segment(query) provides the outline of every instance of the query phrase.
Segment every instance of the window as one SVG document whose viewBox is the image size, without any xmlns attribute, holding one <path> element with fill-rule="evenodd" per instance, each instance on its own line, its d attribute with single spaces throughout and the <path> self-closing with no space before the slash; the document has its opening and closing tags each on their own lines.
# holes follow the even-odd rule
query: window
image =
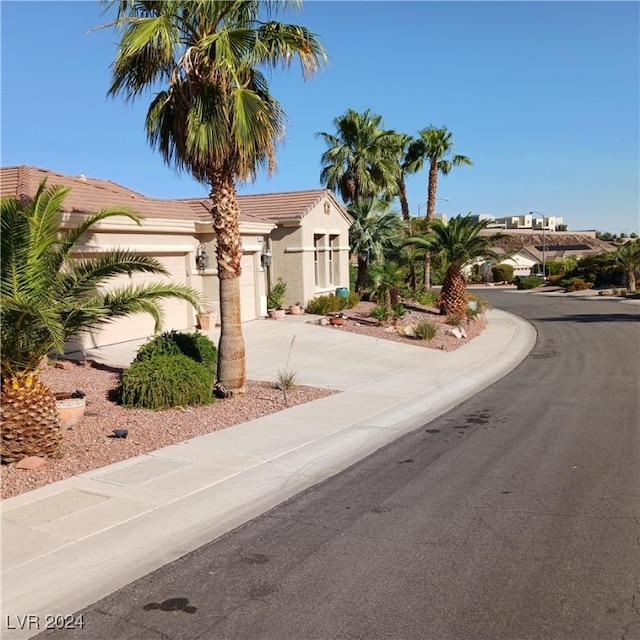
<svg viewBox="0 0 640 640">
<path fill-rule="evenodd" d="M 315 286 L 318 287 L 320 286 L 320 257 L 319 253 L 320 249 L 320 245 L 322 236 L 318 235 L 314 235 L 314 268 Z"/>
</svg>

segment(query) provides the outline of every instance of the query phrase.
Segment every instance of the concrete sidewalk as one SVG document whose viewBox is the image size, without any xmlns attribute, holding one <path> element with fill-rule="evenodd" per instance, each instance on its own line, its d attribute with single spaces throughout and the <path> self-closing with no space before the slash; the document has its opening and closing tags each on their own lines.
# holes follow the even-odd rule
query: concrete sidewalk
<svg viewBox="0 0 640 640">
<path fill-rule="evenodd" d="M 289 316 L 283 321 L 264 320 L 245 323 L 248 379 L 272 381 L 286 362 L 292 341 L 290 365 L 298 374 L 301 384 L 337 389 L 343 392 L 59 482 L 2 502 L 2 639 L 29 638 L 44 628 L 45 615 L 69 615 L 130 582 L 204 544 L 343 469 L 409 431 L 414 430 L 500 379 L 524 359 L 535 343 L 535 329 L 524 320 L 497 309 L 487 312 L 489 323 L 482 335 L 455 351 L 447 353 L 308 324 L 309 316 Z M 89 357 L 113 364 L 128 365 L 139 342 L 88 352 Z M 26 629 L 25 614 L 33 614 L 41 627 Z"/>
</svg>

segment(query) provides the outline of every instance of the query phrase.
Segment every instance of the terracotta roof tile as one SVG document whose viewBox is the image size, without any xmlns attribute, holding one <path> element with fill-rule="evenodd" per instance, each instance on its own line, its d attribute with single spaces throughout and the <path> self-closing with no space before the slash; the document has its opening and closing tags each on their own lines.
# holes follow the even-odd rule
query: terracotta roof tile
<svg viewBox="0 0 640 640">
<path fill-rule="evenodd" d="M 139 193 L 110 181 L 81 176 L 70 176 L 53 171 L 26 165 L 0 168 L 0 196 L 23 197 L 32 197 L 36 192 L 40 182 L 46 178 L 49 185 L 60 185 L 72 188 L 63 205 L 64 212 L 77 212 L 92 213 L 109 206 L 127 205 L 143 217 L 208 222 L 210 218 L 210 200 L 202 198 L 162 199 L 149 198 Z M 345 209 L 328 190 L 316 189 L 304 191 L 238 196 L 238 201 L 241 211 L 239 220 L 249 222 L 272 222 L 301 219 L 327 194 L 344 215 L 348 217 Z"/>
</svg>

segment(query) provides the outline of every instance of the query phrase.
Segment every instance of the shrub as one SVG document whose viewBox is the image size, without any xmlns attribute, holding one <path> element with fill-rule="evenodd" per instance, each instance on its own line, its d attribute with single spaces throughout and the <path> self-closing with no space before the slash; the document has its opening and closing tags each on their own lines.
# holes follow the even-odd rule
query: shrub
<svg viewBox="0 0 640 640">
<path fill-rule="evenodd" d="M 517 288 L 520 290 L 524 290 L 536 288 L 544 284 L 544 282 L 542 278 L 535 276 L 528 276 L 520 278 L 517 282 Z"/>
<path fill-rule="evenodd" d="M 415 299 L 417 302 L 425 306 L 435 307 L 437 304 L 439 292 L 435 290 L 428 290 L 420 293 L 416 294 Z"/>
<path fill-rule="evenodd" d="M 156 336 L 139 348 L 134 362 L 145 361 L 161 355 L 184 355 L 205 366 L 216 377 L 218 352 L 214 343 L 204 334 L 197 332 L 185 332 L 171 331 Z"/>
<path fill-rule="evenodd" d="M 375 307 L 371 310 L 369 315 L 374 318 L 380 322 L 386 322 L 390 317 L 392 313 L 391 308 L 386 305 L 380 305 Z"/>
<path fill-rule="evenodd" d="M 349 294 L 348 299 L 348 303 L 347 307 L 352 308 L 358 305 L 361 300 L 361 299 L 360 295 L 356 292 L 354 291 L 350 291 Z"/>
<path fill-rule="evenodd" d="M 420 339 L 429 341 L 433 339 L 436 335 L 438 331 L 438 326 L 426 320 L 421 320 L 423 321 L 418 322 L 414 328 L 414 333 L 416 337 Z"/>
<path fill-rule="evenodd" d="M 570 279 L 563 285 L 568 293 L 569 292 L 591 289 L 594 285 L 590 282 L 586 282 L 583 278 L 575 277 Z"/>
<path fill-rule="evenodd" d="M 270 292 L 267 297 L 267 306 L 269 309 L 282 308 L 286 291 L 287 285 L 283 280 L 279 278 L 276 282 L 272 287 Z"/>
<path fill-rule="evenodd" d="M 391 315 L 397 318 L 403 318 L 407 314 L 407 310 L 402 303 L 396 303 L 391 306 Z"/>
<path fill-rule="evenodd" d="M 461 325 L 463 322 L 463 317 L 459 315 L 455 315 L 454 314 L 447 316 L 447 323 L 451 326 L 457 327 Z"/>
<path fill-rule="evenodd" d="M 492 267 L 493 282 L 511 282 L 514 276 L 513 271 L 513 266 L 505 263 L 501 263 Z"/>
<path fill-rule="evenodd" d="M 122 375 L 118 387 L 118 397 L 121 404 L 126 407 L 159 410 L 180 406 L 195 405 L 204 405 L 213 402 L 212 388 L 214 376 L 211 370 L 187 356 L 181 354 L 177 355 L 158 355 L 152 358 L 135 361 Z"/>
<path fill-rule="evenodd" d="M 349 299 L 341 296 L 337 296 L 334 294 L 327 294 L 314 298 L 307 303 L 307 312 L 312 314 L 323 315 L 340 311 L 346 308 L 349 303 Z"/>
<path fill-rule="evenodd" d="M 474 293 L 468 292 L 468 300 L 471 302 L 476 302 L 476 310 L 474 315 L 480 314 L 484 313 L 487 309 L 492 308 L 488 300 L 482 296 Z"/>
</svg>

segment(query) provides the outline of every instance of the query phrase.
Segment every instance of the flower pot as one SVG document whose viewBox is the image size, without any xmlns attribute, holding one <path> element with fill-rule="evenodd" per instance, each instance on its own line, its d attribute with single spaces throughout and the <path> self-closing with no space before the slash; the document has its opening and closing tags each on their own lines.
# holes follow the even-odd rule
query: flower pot
<svg viewBox="0 0 640 640">
<path fill-rule="evenodd" d="M 292 315 L 300 315 L 304 312 L 302 306 L 298 305 L 293 305 L 289 307 L 289 314 Z"/>
<path fill-rule="evenodd" d="M 345 324 L 346 320 L 345 318 L 339 317 L 329 317 L 329 321 L 330 325 L 335 326 L 340 326 Z"/>
<path fill-rule="evenodd" d="M 283 309 L 269 309 L 268 312 L 269 317 L 273 319 L 280 319 L 285 317 L 285 310 Z"/>
<path fill-rule="evenodd" d="M 198 326 L 201 330 L 206 331 L 210 330 L 211 326 L 211 313 L 202 313 L 197 315 L 197 322 Z"/>
<path fill-rule="evenodd" d="M 56 406 L 60 422 L 62 428 L 70 428 L 80 422 L 85 414 L 86 404 L 85 398 L 72 398 L 70 394 L 58 393 L 56 396 Z"/>
</svg>

